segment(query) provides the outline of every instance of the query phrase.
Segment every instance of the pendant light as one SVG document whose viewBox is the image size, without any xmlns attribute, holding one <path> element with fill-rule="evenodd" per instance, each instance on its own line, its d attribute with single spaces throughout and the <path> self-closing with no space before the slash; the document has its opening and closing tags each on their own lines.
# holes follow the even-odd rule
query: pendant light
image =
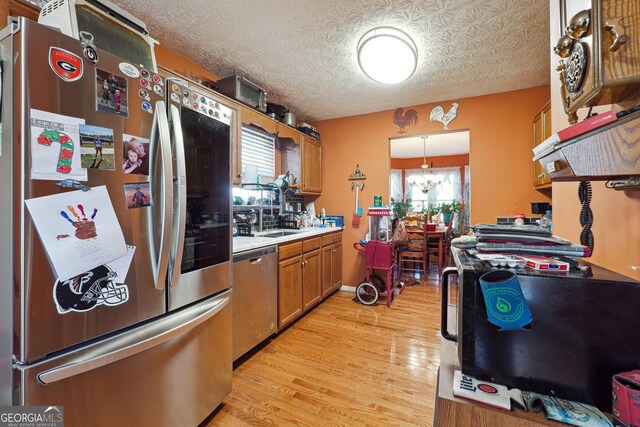
<svg viewBox="0 0 640 427">
<path fill-rule="evenodd" d="M 442 182 L 435 176 L 427 173 L 429 166 L 426 161 L 426 142 L 427 136 L 422 136 L 423 144 L 423 163 L 421 166 L 423 173 L 421 179 L 416 179 L 411 182 L 410 185 L 418 188 L 425 194 L 436 186 Z"/>
</svg>

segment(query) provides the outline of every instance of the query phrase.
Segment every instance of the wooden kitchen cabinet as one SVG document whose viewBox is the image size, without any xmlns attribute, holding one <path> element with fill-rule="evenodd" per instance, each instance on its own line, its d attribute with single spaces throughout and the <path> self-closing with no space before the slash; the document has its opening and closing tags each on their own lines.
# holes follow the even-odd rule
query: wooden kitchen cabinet
<svg viewBox="0 0 640 427">
<path fill-rule="evenodd" d="M 334 290 L 338 290 L 342 285 L 342 243 L 334 244 L 334 250 L 332 258 L 332 281 Z"/>
<path fill-rule="evenodd" d="M 342 232 L 337 232 L 280 245 L 278 253 L 279 260 L 278 297 L 278 324 L 279 330 L 295 320 L 305 312 L 313 308 L 342 284 Z"/>
<path fill-rule="evenodd" d="M 338 232 L 323 237 L 322 258 L 322 297 L 325 298 L 342 285 L 342 233 Z"/>
<path fill-rule="evenodd" d="M 40 8 L 24 0 L 0 0 L 0 18 L 3 27 L 7 25 L 8 16 L 18 17 L 23 16 L 35 21 L 37 21 L 40 12 Z"/>
<path fill-rule="evenodd" d="M 320 194 L 322 189 L 321 168 L 321 147 L 320 142 L 306 135 L 302 135 L 302 176 L 301 189 L 302 193 L 315 193 Z"/>
<path fill-rule="evenodd" d="M 552 134 L 551 121 L 550 101 L 533 117 L 533 128 L 534 134 L 533 143 L 533 147 L 535 147 L 546 140 Z M 533 184 L 536 189 L 551 188 L 551 182 L 545 171 L 543 169 L 539 161 L 534 161 L 533 176 Z"/>
<path fill-rule="evenodd" d="M 302 255 L 300 254 L 287 260 L 279 261 L 278 275 L 278 326 L 279 330 L 283 327 L 299 317 L 302 313 L 302 282 L 303 278 L 302 271 Z"/>
<path fill-rule="evenodd" d="M 282 143 L 282 172 L 291 171 L 298 179 L 301 194 L 320 194 L 322 189 L 321 170 L 321 147 L 320 142 L 285 125 L 280 125 L 279 137 L 291 138 L 293 140 L 284 140 Z"/>
<path fill-rule="evenodd" d="M 278 122 L 271 118 L 254 109 L 247 107 L 241 107 L 241 120 L 243 124 L 257 124 L 268 132 L 274 134 L 277 132 Z"/>
<path fill-rule="evenodd" d="M 321 253 L 320 249 L 318 249 L 304 254 L 302 258 L 302 309 L 304 313 L 321 301 L 322 297 L 321 280 L 321 275 L 322 271 L 321 266 Z"/>
</svg>

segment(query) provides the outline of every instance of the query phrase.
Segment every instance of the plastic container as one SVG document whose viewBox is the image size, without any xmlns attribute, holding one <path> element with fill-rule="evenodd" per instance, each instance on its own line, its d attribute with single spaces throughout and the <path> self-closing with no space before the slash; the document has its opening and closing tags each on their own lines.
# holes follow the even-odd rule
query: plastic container
<svg viewBox="0 0 640 427">
<path fill-rule="evenodd" d="M 543 228 L 547 229 L 551 232 L 553 231 L 552 228 L 552 212 L 551 210 L 547 210 L 546 212 L 540 220 L 538 220 L 538 225 Z"/>
<path fill-rule="evenodd" d="M 519 226 L 521 226 L 525 224 L 525 218 L 524 214 L 516 214 L 514 217 L 514 225 Z"/>
</svg>

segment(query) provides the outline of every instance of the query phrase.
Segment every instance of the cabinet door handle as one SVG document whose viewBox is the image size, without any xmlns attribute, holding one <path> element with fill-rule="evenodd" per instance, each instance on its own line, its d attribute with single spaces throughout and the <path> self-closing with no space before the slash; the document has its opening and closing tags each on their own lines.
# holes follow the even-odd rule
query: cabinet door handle
<svg viewBox="0 0 640 427">
<path fill-rule="evenodd" d="M 240 174 L 239 172 L 237 175 L 237 178 L 241 178 L 242 176 L 241 172 Z"/>
<path fill-rule="evenodd" d="M 544 178 L 545 175 L 541 173 L 541 174 L 538 175 L 538 178 Z"/>
</svg>

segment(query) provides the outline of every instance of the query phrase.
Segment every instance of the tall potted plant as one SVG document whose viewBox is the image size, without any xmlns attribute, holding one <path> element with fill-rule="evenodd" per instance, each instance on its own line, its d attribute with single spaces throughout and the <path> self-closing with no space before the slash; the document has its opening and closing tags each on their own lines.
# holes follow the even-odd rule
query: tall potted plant
<svg viewBox="0 0 640 427">
<path fill-rule="evenodd" d="M 393 212 L 395 218 L 399 219 L 404 218 L 411 207 L 411 201 L 412 200 L 408 199 L 405 201 L 393 201 L 392 199 L 392 214 Z"/>
<path fill-rule="evenodd" d="M 461 206 L 458 201 L 454 199 L 451 203 L 445 202 L 442 203 L 439 208 L 440 211 L 443 215 L 443 222 L 447 225 L 449 225 L 451 221 L 451 217 L 453 213 L 457 213 L 460 209 Z"/>
</svg>

